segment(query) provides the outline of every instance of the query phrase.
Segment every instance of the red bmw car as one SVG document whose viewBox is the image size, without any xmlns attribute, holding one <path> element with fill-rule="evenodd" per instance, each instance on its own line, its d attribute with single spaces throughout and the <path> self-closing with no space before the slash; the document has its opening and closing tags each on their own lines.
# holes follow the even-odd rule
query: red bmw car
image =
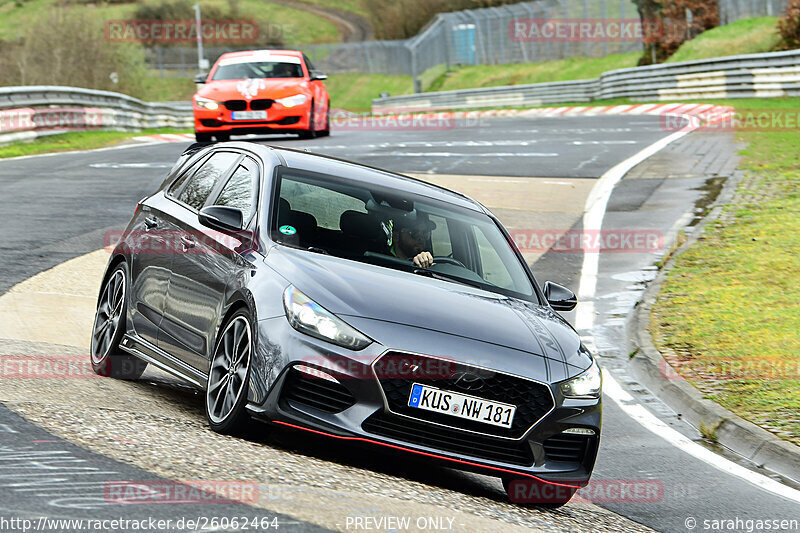
<svg viewBox="0 0 800 533">
<path fill-rule="evenodd" d="M 302 52 L 286 50 L 258 50 L 222 54 L 208 74 L 199 76 L 194 80 L 203 85 L 192 98 L 197 142 L 209 142 L 213 137 L 218 141 L 228 141 L 230 136 L 257 133 L 296 133 L 305 138 L 328 135 L 330 130 L 329 109 L 330 100 L 324 82 L 327 76 L 317 71 Z"/>
</svg>

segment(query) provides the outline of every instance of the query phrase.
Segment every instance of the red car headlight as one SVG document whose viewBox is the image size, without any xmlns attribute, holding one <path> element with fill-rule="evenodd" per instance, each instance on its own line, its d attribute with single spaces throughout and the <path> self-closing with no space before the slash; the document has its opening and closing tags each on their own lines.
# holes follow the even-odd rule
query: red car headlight
<svg viewBox="0 0 800 533">
<path fill-rule="evenodd" d="M 211 110 L 215 110 L 219 108 L 219 103 L 210 99 L 205 98 L 197 96 L 195 98 L 195 105 L 201 108 Z"/>
<path fill-rule="evenodd" d="M 283 106 L 288 108 L 297 106 L 302 105 L 307 101 L 308 97 L 302 93 L 295 95 L 275 100 L 275 102 Z"/>
</svg>

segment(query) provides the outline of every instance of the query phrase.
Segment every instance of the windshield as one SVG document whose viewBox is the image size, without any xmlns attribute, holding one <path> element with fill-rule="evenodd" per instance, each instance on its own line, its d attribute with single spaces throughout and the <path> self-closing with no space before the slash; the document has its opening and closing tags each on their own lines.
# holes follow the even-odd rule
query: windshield
<svg viewBox="0 0 800 533">
<path fill-rule="evenodd" d="M 303 78 L 302 66 L 298 63 L 278 61 L 254 61 L 252 62 L 240 62 L 228 64 L 220 64 L 214 74 L 212 80 L 218 80 L 256 79 L 267 78 Z"/>
<path fill-rule="evenodd" d="M 284 168 L 279 174 L 277 205 L 273 206 L 272 240 L 286 245 L 415 274 L 476 287 L 493 292 L 538 302 L 528 274 L 497 224 L 484 214 L 443 202 L 329 176 L 312 175 Z M 412 259 L 423 252 L 433 256 L 433 265 L 421 269 Z"/>
</svg>

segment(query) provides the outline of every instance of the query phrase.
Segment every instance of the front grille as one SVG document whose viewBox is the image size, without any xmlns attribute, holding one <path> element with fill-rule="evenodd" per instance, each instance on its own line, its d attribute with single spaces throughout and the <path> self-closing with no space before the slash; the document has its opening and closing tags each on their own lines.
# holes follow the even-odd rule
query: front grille
<svg viewBox="0 0 800 533">
<path fill-rule="evenodd" d="M 291 368 L 287 377 L 282 392 L 282 399 L 291 402 L 301 404 L 331 413 L 338 413 L 354 405 L 356 401 L 352 394 L 341 384 L 320 377 L 310 376 L 298 370 Z"/>
<path fill-rule="evenodd" d="M 226 108 L 231 111 L 243 111 L 247 109 L 247 104 L 245 100 L 229 100 L 224 102 Z"/>
<path fill-rule="evenodd" d="M 250 110 L 265 110 L 270 109 L 274 101 L 270 99 L 258 99 L 256 100 L 252 100 L 250 104 Z"/>
<path fill-rule="evenodd" d="M 547 461 L 554 461 L 576 463 L 582 463 L 588 453 L 596 444 L 596 437 L 591 437 L 576 435 L 564 434 L 560 434 L 546 439 L 543 444 L 546 458 Z"/>
<path fill-rule="evenodd" d="M 362 427 L 367 432 L 394 440 L 423 446 L 455 454 L 462 456 L 521 466 L 530 466 L 534 463 L 530 446 L 524 441 L 514 441 L 476 434 L 435 425 L 394 415 L 380 411 L 363 422 Z"/>
<path fill-rule="evenodd" d="M 452 361 L 417 355 L 389 352 L 375 362 L 375 371 L 392 412 L 427 421 L 482 433 L 514 439 L 519 438 L 554 407 L 553 397 L 546 385 L 521 378 L 474 367 Z M 517 406 L 512 426 L 507 428 L 407 406 L 411 388 L 414 382 L 446 390 Z M 480 387 L 458 385 L 457 381 L 465 373 L 479 378 Z"/>
<path fill-rule="evenodd" d="M 217 127 L 223 124 L 219 121 L 215 119 L 201 119 L 201 124 L 206 127 Z"/>
</svg>

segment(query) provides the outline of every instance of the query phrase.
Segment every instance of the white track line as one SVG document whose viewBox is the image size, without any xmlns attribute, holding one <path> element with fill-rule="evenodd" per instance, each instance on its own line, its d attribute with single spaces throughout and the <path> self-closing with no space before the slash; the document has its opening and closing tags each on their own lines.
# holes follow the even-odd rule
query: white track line
<svg viewBox="0 0 800 533">
<path fill-rule="evenodd" d="M 669 426 L 654 415 L 622 388 L 609 372 L 604 370 L 603 374 L 604 394 L 609 397 L 629 416 L 635 420 L 646 429 L 683 451 L 724 472 L 733 475 L 767 491 L 778 495 L 795 502 L 800 503 L 800 491 L 794 489 L 766 476 L 762 475 L 737 464 L 698 444 Z"/>
<path fill-rule="evenodd" d="M 700 126 L 699 118 L 686 116 L 690 127 L 670 135 L 649 146 L 643 150 L 609 170 L 598 180 L 586 200 L 582 224 L 584 231 L 600 230 L 608 202 L 615 186 L 630 170 L 671 143 L 681 138 Z M 576 312 L 576 329 L 588 332 L 592 329 L 594 321 L 594 304 L 593 300 L 595 296 L 600 253 L 584 253 L 578 295 L 580 304 Z"/>
<path fill-rule="evenodd" d="M 114 146 L 94 149 L 84 150 L 65 151 L 13 157 L 11 158 L 0 158 L 0 164 L 5 162 L 36 158 L 51 157 L 74 154 L 80 154 L 100 152 L 118 150 L 136 148 L 148 148 L 157 143 L 147 143 L 139 142 L 135 144 L 127 144 L 119 146 Z"/>
<path fill-rule="evenodd" d="M 646 429 L 677 448 L 722 471 L 740 478 L 764 490 L 800 504 L 800 491 L 787 486 L 768 477 L 743 467 L 700 445 L 676 431 L 655 416 L 621 387 L 609 371 L 603 370 L 604 394 L 613 400 L 620 409 Z M 668 145 L 698 128 L 701 123 L 697 117 L 685 116 L 690 122 L 690 126 L 658 141 L 632 157 L 618 164 L 603 175 L 594 186 L 585 203 L 585 213 L 583 217 L 583 230 L 601 230 L 607 205 L 615 185 L 633 168 Z M 594 324 L 594 304 L 600 253 L 584 253 L 579 289 L 579 301 L 583 300 L 578 309 L 576 315 L 576 328 L 585 335 L 590 335 Z"/>
</svg>

